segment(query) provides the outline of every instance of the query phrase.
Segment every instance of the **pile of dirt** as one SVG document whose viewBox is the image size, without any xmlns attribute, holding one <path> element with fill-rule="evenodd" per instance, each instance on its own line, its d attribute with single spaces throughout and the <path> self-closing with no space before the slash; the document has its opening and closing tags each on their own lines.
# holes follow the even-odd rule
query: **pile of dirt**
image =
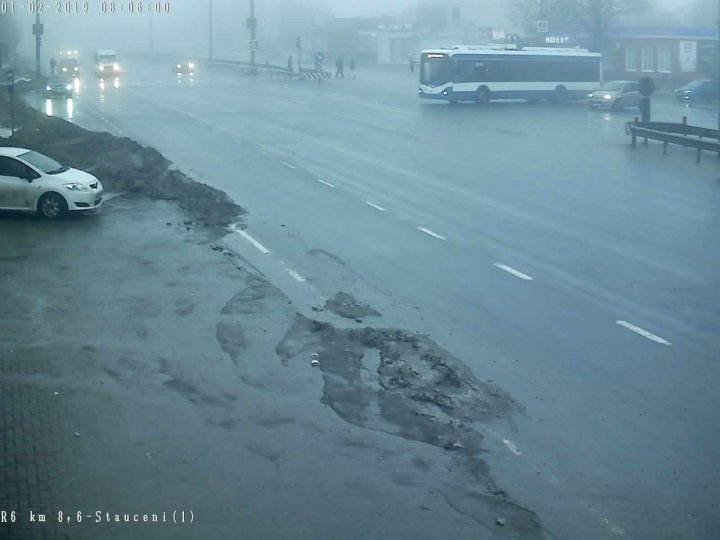
<svg viewBox="0 0 720 540">
<path fill-rule="evenodd" d="M 368 316 L 379 317 L 380 313 L 369 306 L 356 300 L 351 294 L 342 291 L 337 293 L 335 297 L 325 302 L 325 309 L 326 309 L 344 318 L 357 319 Z"/>
<path fill-rule="evenodd" d="M 529 538 L 542 538 L 542 525 L 534 513 L 516 503 L 494 483 L 487 464 L 483 458 L 483 426 L 502 420 L 511 420 L 512 414 L 523 411 L 508 394 L 495 385 L 479 381 L 464 363 L 427 337 L 400 330 L 365 327 L 361 329 L 342 329 L 328 323 L 310 319 L 298 314 L 294 323 L 275 349 L 284 364 L 299 360 L 307 362 L 315 352 L 324 381 L 322 402 L 328 405 L 344 420 L 358 426 L 429 444 L 448 450 L 465 473 L 467 490 L 450 490 L 442 492 L 448 503 L 485 526 L 493 527 L 498 514 L 506 517 L 508 535 Z"/>
<path fill-rule="evenodd" d="M 171 163 L 155 149 L 143 146 L 128 138 L 117 137 L 105 132 L 92 132 L 59 118 L 50 117 L 15 100 L 16 121 L 21 127 L 12 138 L 0 139 L 0 146 L 18 146 L 35 150 L 51 157 L 65 165 L 86 171 L 98 177 L 107 191 L 154 198 L 175 200 L 201 224 L 212 226 L 227 226 L 246 212 L 221 191 L 192 179 L 180 171 L 171 167 Z M 0 108 L 7 109 L 7 103 L 1 103 Z M 3 110 L 3 118 L 7 111 Z"/>
</svg>

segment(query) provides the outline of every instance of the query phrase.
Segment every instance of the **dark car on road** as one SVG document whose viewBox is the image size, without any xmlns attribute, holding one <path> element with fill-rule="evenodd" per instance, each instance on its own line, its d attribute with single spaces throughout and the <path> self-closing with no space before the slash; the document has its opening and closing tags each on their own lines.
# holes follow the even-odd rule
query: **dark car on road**
<svg viewBox="0 0 720 540">
<path fill-rule="evenodd" d="M 58 98 L 73 98 L 73 89 L 72 80 L 64 77 L 49 77 L 46 81 L 43 90 L 43 97 L 47 99 Z"/>
<path fill-rule="evenodd" d="M 719 99 L 720 89 L 720 82 L 716 80 L 704 79 L 692 81 L 687 85 L 675 90 L 675 96 L 677 100 L 694 102 L 705 101 L 713 101 Z"/>
</svg>

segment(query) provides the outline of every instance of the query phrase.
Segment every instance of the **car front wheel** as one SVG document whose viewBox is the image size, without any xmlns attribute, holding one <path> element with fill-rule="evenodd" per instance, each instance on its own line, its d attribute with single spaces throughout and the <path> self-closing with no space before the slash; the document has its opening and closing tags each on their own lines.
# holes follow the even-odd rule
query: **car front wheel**
<svg viewBox="0 0 720 540">
<path fill-rule="evenodd" d="M 65 199 L 60 195 L 56 193 L 48 193 L 42 196 L 38 202 L 38 214 L 44 218 L 49 219 L 57 219 L 66 213 L 68 209 Z"/>
</svg>

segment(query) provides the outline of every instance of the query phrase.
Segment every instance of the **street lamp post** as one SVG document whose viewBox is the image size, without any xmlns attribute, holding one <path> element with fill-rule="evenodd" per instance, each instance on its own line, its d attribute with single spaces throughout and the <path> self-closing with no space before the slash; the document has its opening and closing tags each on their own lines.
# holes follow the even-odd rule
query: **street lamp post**
<svg viewBox="0 0 720 540">
<path fill-rule="evenodd" d="M 209 0 L 209 9 L 208 28 L 209 50 L 209 59 L 212 60 L 213 58 L 213 0 Z"/>
<path fill-rule="evenodd" d="M 250 18 L 253 22 L 251 24 L 250 33 L 251 41 L 255 42 L 257 36 L 256 35 L 257 25 L 255 17 L 254 4 L 254 0 L 250 0 Z M 250 58 L 252 67 L 254 72 L 255 66 L 255 48 L 251 48 L 250 53 Z"/>
</svg>

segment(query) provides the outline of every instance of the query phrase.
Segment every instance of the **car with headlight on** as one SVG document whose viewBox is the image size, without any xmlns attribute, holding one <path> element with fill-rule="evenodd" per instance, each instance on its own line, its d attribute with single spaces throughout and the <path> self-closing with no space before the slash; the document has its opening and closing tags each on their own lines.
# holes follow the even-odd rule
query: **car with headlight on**
<svg viewBox="0 0 720 540">
<path fill-rule="evenodd" d="M 702 101 L 706 101 L 710 102 L 719 99 L 720 95 L 720 82 L 708 79 L 703 79 L 699 80 L 695 80 L 682 87 L 675 90 L 675 96 L 678 101 L 697 102 Z"/>
<path fill-rule="evenodd" d="M 66 77 L 78 78 L 80 74 L 79 69 L 79 64 L 77 59 L 71 58 L 65 58 L 60 61 L 59 66 L 59 74 Z"/>
<path fill-rule="evenodd" d="M 62 98 L 68 99 L 73 97 L 73 88 L 72 79 L 64 77 L 48 77 L 43 88 L 43 95 L 44 99 Z"/>
<path fill-rule="evenodd" d="M 53 159 L 38 152 L 23 148 L 11 147 L 0 147 L 0 210 L 25 211 L 34 212 L 47 219 L 55 219 L 69 212 L 82 212 L 100 207 L 103 200 L 103 187 L 96 177 L 88 173 L 62 165 Z"/>
<path fill-rule="evenodd" d="M 120 74 L 121 70 L 120 64 L 118 63 L 117 56 L 114 50 L 106 49 L 96 51 L 93 58 L 95 66 L 94 70 L 97 77 L 108 77 L 117 76 Z"/>
<path fill-rule="evenodd" d="M 178 75 L 188 74 L 189 75 L 194 75 L 195 69 L 195 64 L 190 61 L 179 61 L 174 63 L 172 67 L 173 71 Z"/>
<path fill-rule="evenodd" d="M 635 81 L 607 81 L 588 95 L 588 105 L 591 107 L 606 107 L 615 110 L 619 110 L 625 107 L 634 106 L 639 107 L 642 97 L 639 91 L 639 83 Z"/>
</svg>

